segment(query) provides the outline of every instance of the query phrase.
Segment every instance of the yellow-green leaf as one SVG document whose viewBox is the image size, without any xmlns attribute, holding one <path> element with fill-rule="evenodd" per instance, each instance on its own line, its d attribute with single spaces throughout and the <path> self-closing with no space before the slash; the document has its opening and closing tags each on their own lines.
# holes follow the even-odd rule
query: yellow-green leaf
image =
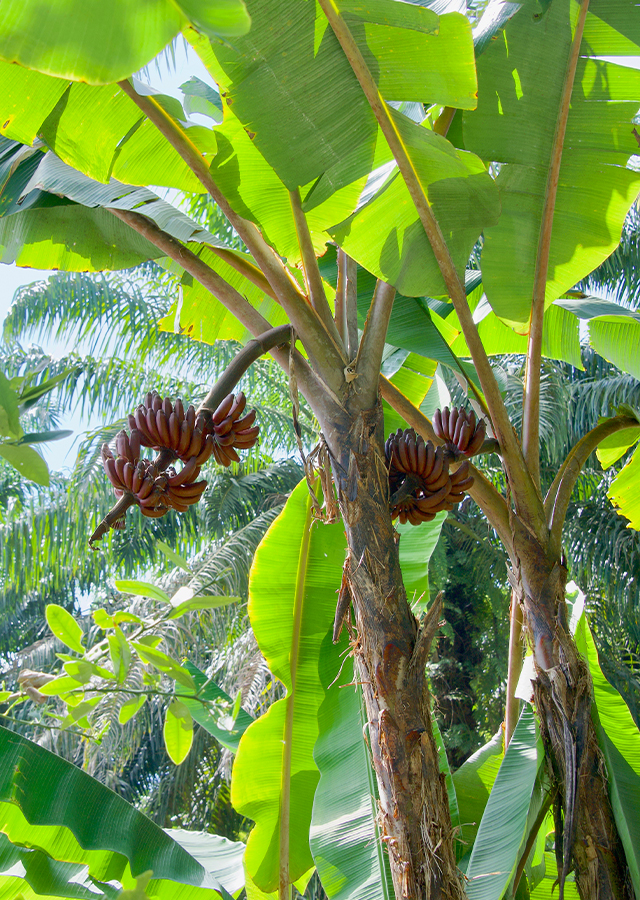
<svg viewBox="0 0 640 900">
<path fill-rule="evenodd" d="M 128 699 L 122 706 L 119 711 L 118 720 L 121 725 L 125 724 L 135 716 L 145 703 L 147 696 L 143 694 Z"/>
<path fill-rule="evenodd" d="M 56 604 L 49 604 L 46 608 L 45 614 L 48 625 L 55 636 L 63 643 L 71 649 L 84 655 L 85 649 L 82 643 L 83 633 L 82 629 L 70 613 L 62 607 Z"/>
<path fill-rule="evenodd" d="M 167 708 L 163 732 L 167 753 L 175 764 L 179 765 L 186 757 L 190 750 L 193 739 L 193 720 L 188 709 L 181 701 L 174 699 Z"/>
</svg>

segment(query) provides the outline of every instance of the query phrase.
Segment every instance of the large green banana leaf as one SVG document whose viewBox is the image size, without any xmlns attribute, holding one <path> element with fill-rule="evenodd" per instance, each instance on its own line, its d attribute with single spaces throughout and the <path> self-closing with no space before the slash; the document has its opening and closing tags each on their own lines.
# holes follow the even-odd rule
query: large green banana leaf
<svg viewBox="0 0 640 900">
<path fill-rule="evenodd" d="M 355 684 L 353 660 L 349 655 L 348 636 L 344 633 L 336 651 L 328 634 L 322 649 L 319 666 L 325 697 L 319 710 L 319 733 L 314 752 L 314 758 L 320 772 L 320 780 L 315 794 L 310 836 L 311 851 L 325 891 L 331 900 L 390 900 L 394 897 L 387 857 L 376 826 L 377 807 L 375 778 L 365 737 L 366 723 L 360 690 Z"/>
<path fill-rule="evenodd" d="M 105 882 L 118 881 L 124 889 L 133 888 L 137 877 L 151 870 L 153 877 L 147 888 L 148 896 L 154 900 L 199 900 L 219 894 L 229 900 L 229 895 L 213 875 L 162 830 L 131 805 L 100 783 L 68 762 L 20 736 L 0 727 L 0 829 L 6 837 L 0 850 L 3 868 L 0 884 L 0 896 L 16 897 L 30 888 L 38 894 L 56 894 L 63 897 L 89 897 L 87 892 L 73 893 L 77 888 L 63 884 L 73 878 L 74 885 L 82 872 L 77 889 L 93 887 L 110 900 L 115 894 Z M 20 857 L 19 848 L 33 848 L 39 852 L 32 857 Z M 19 866 L 11 868 L 18 861 L 24 866 L 24 876 Z"/>
<path fill-rule="evenodd" d="M 481 820 L 467 869 L 466 890 L 470 900 L 501 900 L 513 876 L 527 831 L 527 822 L 536 776 L 543 756 L 535 717 L 532 708 L 528 706 L 523 710 L 499 770 Z"/>
<path fill-rule="evenodd" d="M 160 255 L 159 250 L 106 210 L 106 207 L 142 211 L 161 228 L 180 240 L 221 245 L 220 240 L 146 188 L 129 186 L 113 181 L 106 185 L 93 180 L 61 162 L 53 153 L 46 153 L 0 138 L 0 258 L 2 262 L 13 262 L 34 267 L 73 270 L 92 270 L 125 268 Z"/>
<path fill-rule="evenodd" d="M 575 637 L 578 648 L 587 661 L 593 681 L 594 709 L 599 745 L 606 761 L 607 781 L 615 820 L 625 851 L 626 859 L 636 895 L 640 896 L 640 776 L 640 733 L 623 698 L 605 677 L 599 663 L 598 654 L 582 604 L 575 603 L 572 626 L 576 619 Z"/>
<path fill-rule="evenodd" d="M 245 33 L 249 29 L 250 21 L 242 0 L 148 0 L 144 3 L 132 3 L 127 0 L 111 0 L 107 3 L 97 0 L 60 0 L 44 6 L 37 0 L 6 0 L 0 12 L 0 57 L 9 62 L 67 79 L 99 84 L 117 81 L 144 67 L 191 21 L 202 31 L 214 37 L 230 38 Z"/>
<path fill-rule="evenodd" d="M 417 124 L 394 110 L 390 110 L 394 126 L 435 215 L 454 262 L 462 275 L 472 249 L 483 229 L 497 222 L 500 212 L 497 190 L 482 161 L 473 154 L 455 149 L 451 143 L 428 128 Z M 410 297 L 439 296 L 446 293 L 440 268 L 403 179 L 396 170 L 371 200 L 344 222 L 328 230 L 336 242 L 365 268 Z"/>
<path fill-rule="evenodd" d="M 41 139 L 63 161 L 97 181 L 108 182 L 111 177 L 136 185 L 159 185 L 187 191 L 203 192 L 202 186 L 177 152 L 145 117 L 136 104 L 116 85 L 93 86 L 52 77 L 0 61 L 0 81 L 4 87 L 0 105 L 3 136 L 30 145 Z M 188 122 L 181 104 L 174 98 L 156 93 L 134 79 L 134 85 L 140 93 L 154 93 L 155 100 L 206 157 L 216 155 L 216 134 L 211 129 Z M 34 96 L 34 103 L 25 103 L 25 92 Z"/>
<path fill-rule="evenodd" d="M 278 886 L 281 867 L 288 869 L 290 881 L 296 881 L 314 865 L 308 843 L 313 799 L 319 776 L 312 754 L 318 731 L 318 710 L 325 694 L 318 670 L 318 657 L 323 641 L 332 628 L 345 551 L 345 540 L 342 524 L 326 525 L 315 520 L 308 484 L 303 480 L 292 494 L 280 516 L 274 522 L 258 548 L 251 571 L 249 593 L 249 613 L 256 638 L 274 676 L 284 684 L 288 695 L 274 704 L 267 713 L 248 728 L 241 739 L 234 766 L 231 794 L 234 808 L 256 822 L 247 845 L 245 864 L 248 876 L 261 891 L 270 892 Z"/>
<path fill-rule="evenodd" d="M 603 316 L 591 319 L 589 323 L 590 345 L 602 356 L 621 369 L 640 379 L 640 316 L 627 315 L 626 317 L 618 316 Z"/>
<path fill-rule="evenodd" d="M 230 45 L 212 44 L 215 62 L 196 44 L 197 49 L 232 104 L 232 109 L 263 155 L 289 190 L 307 185 L 330 169 L 334 171 L 334 190 L 369 173 L 376 143 L 377 124 L 354 74 L 324 15 L 315 4 L 283 0 L 277 5 L 281 28 L 273 28 L 273 4 L 267 0 L 252 0 L 247 4 L 253 22 L 250 32 Z M 470 26 L 464 17 L 454 14 L 439 17 L 431 11 L 385 0 L 369 3 L 340 3 L 357 40 L 387 100 L 423 100 L 467 108 L 474 107 L 476 87 Z M 318 90 L 309 90 L 309 84 L 318 85 Z"/>
<path fill-rule="evenodd" d="M 496 314 L 525 332 L 530 313 L 543 210 L 547 196 L 549 166 L 563 92 L 572 37 L 578 6 L 570 0 L 527 0 L 478 60 L 478 109 L 464 114 L 464 146 L 484 159 L 502 163 L 497 180 L 502 208 L 499 224 L 486 228 L 483 252 L 483 277 L 488 298 Z M 637 20 L 627 0 L 603 0 L 590 4 L 571 98 L 553 219 L 546 288 L 547 306 L 600 264 L 618 244 L 624 219 L 640 188 L 640 173 L 625 167 L 630 156 L 638 151 L 633 124 L 640 95 L 640 72 L 601 59 L 626 52 L 639 53 Z"/>
<path fill-rule="evenodd" d="M 545 873 L 539 884 L 530 892 L 529 896 L 530 900 L 557 900 L 558 895 L 557 872 L 557 866 L 554 851 L 548 851 L 544 853 Z M 579 894 L 575 882 L 575 877 L 572 872 L 567 878 L 564 885 L 564 894 L 565 900 L 579 900 Z"/>
<path fill-rule="evenodd" d="M 489 742 L 475 752 L 453 775 L 454 783 L 462 828 L 462 838 L 465 843 L 459 848 L 459 856 L 463 855 L 474 842 L 491 791 L 504 756 L 502 729 Z"/>
<path fill-rule="evenodd" d="M 611 500 L 619 513 L 629 519 L 629 527 L 640 530 L 640 447 L 634 453 L 631 459 L 612 482 L 608 490 L 607 495 Z"/>
</svg>

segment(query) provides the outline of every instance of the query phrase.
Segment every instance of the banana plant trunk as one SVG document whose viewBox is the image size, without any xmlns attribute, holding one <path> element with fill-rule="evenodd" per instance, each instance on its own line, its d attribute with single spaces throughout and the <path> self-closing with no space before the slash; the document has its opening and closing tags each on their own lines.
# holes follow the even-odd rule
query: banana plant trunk
<svg viewBox="0 0 640 900">
<path fill-rule="evenodd" d="M 603 759 L 599 750 L 592 718 L 592 681 L 586 664 L 580 655 L 569 630 L 565 594 L 567 572 L 560 559 L 552 559 L 536 539 L 515 520 L 515 547 L 520 569 L 519 587 L 524 608 L 524 619 L 534 650 L 536 679 L 533 683 L 534 695 L 552 781 L 559 787 L 555 802 L 556 852 L 561 885 L 572 867 L 575 871 L 576 882 L 581 898 L 591 900 L 633 900 L 633 891 L 628 877 L 624 852 L 615 823 L 606 785 L 606 773 Z"/>
<path fill-rule="evenodd" d="M 429 693 L 425 677 L 425 664 L 435 625 L 432 615 L 420 626 L 409 607 L 403 584 L 398 553 L 398 538 L 390 519 L 388 475 L 383 446 L 382 411 L 380 405 L 345 418 L 340 429 L 326 429 L 349 550 L 344 574 L 355 612 L 356 637 L 354 651 L 365 700 L 368 722 L 368 737 L 379 790 L 379 826 L 381 837 L 388 848 L 396 900 L 461 900 L 466 896 L 456 867 L 447 794 L 432 731 Z"/>
</svg>

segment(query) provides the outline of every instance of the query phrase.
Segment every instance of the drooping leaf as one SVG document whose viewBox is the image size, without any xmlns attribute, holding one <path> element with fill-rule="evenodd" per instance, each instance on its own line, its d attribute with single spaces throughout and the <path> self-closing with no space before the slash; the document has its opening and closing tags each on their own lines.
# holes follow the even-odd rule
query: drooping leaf
<svg viewBox="0 0 640 900">
<path fill-rule="evenodd" d="M 118 683 L 123 683 L 129 670 L 131 658 L 131 647 L 120 628 L 114 625 L 114 634 L 109 634 L 107 638 L 109 646 L 109 650 L 114 672 Z"/>
<path fill-rule="evenodd" d="M 324 638 L 332 626 L 345 549 L 344 533 L 340 524 L 313 523 L 311 498 L 305 480 L 295 490 L 257 550 L 251 572 L 249 610 L 254 633 L 271 671 L 287 688 L 287 697 L 276 702 L 264 715 L 248 728 L 241 740 L 233 770 L 232 803 L 237 810 L 257 822 L 249 838 L 244 864 L 251 878 L 261 890 L 271 891 L 278 885 L 280 865 L 287 865 L 292 881 L 300 877 L 313 865 L 308 840 L 313 798 L 319 775 L 313 759 L 313 748 L 318 732 L 317 715 L 324 693 L 318 674 L 318 654 Z M 280 861 L 281 830 L 288 827 L 289 860 Z"/>
<path fill-rule="evenodd" d="M 166 829 L 170 837 L 178 843 L 209 872 L 211 872 L 230 893 L 235 895 L 244 885 L 243 861 L 245 845 L 242 841 L 232 841 L 222 836 L 202 831 L 198 832 L 176 828 Z"/>
<path fill-rule="evenodd" d="M 140 695 L 128 699 L 121 707 L 119 711 L 118 718 L 119 724 L 123 725 L 135 717 L 146 701 L 148 697 L 145 695 Z"/>
<path fill-rule="evenodd" d="M 314 751 L 314 759 L 320 772 L 320 779 L 314 797 L 310 836 L 311 851 L 324 889 L 330 900 L 391 900 L 394 896 L 387 854 L 383 847 L 376 825 L 376 786 L 369 753 L 363 735 L 365 720 L 360 691 L 355 683 L 353 660 L 342 656 L 348 649 L 347 636 L 344 632 L 340 643 L 334 647 L 329 633 L 322 645 L 319 668 L 325 694 L 318 713 L 319 734 Z"/>
<path fill-rule="evenodd" d="M 249 7 L 253 23 L 249 34 L 230 45 L 204 46 L 193 41 L 230 103 L 234 113 L 287 188 L 303 187 L 348 157 L 349 170 L 342 169 L 335 188 L 348 184 L 369 173 L 378 126 L 351 68 L 323 13 L 313 4 L 300 4 L 292 0 L 279 3 L 278 12 L 287 23 L 287 30 L 273 29 L 273 6 L 266 0 L 254 0 Z M 353 33 L 389 99 L 416 99 L 467 106 L 476 105 L 471 34 L 466 21 L 457 15 L 439 17 L 424 9 L 406 9 L 397 3 L 345 4 L 344 12 L 352 15 Z M 308 83 L 322 84 L 322 91 L 308 91 Z"/>
<path fill-rule="evenodd" d="M 634 445 L 640 436 L 640 424 L 637 428 L 629 428 L 616 432 L 603 440 L 598 446 L 596 453 L 599 461 L 604 469 L 608 468 L 622 456 L 628 449 Z"/>
<path fill-rule="evenodd" d="M 13 439 L 19 439 L 23 433 L 19 420 L 19 399 L 18 394 L 11 386 L 10 382 L 2 372 L 0 372 L 0 435 Z"/>
<path fill-rule="evenodd" d="M 525 837 L 528 814 L 536 776 L 541 760 L 537 747 L 539 736 L 533 710 L 527 706 L 522 713 L 506 752 L 488 799 L 473 847 L 466 874 L 466 890 L 470 900 L 501 900 L 513 876 L 522 842 Z"/>
<path fill-rule="evenodd" d="M 454 782 L 461 820 L 464 826 L 465 838 L 471 845 L 475 839 L 490 793 L 504 756 L 502 731 L 500 730 L 490 741 L 474 753 L 453 775 Z"/>
<path fill-rule="evenodd" d="M 545 869 L 545 873 L 543 878 L 529 894 L 530 900 L 557 900 L 558 893 L 557 876 L 557 866 L 554 851 L 548 851 L 544 853 Z M 564 894 L 565 900 L 579 900 L 580 896 L 575 881 L 575 877 L 572 872 L 567 878 L 564 884 Z"/>
<path fill-rule="evenodd" d="M 15 846 L 35 846 L 55 859 L 89 868 L 89 874 L 99 882 L 118 881 L 126 888 L 132 888 L 139 874 L 152 870 L 154 878 L 146 889 L 151 900 L 198 900 L 206 887 L 213 897 L 216 891 L 229 900 L 230 896 L 200 864 L 157 826 L 131 805 L 74 765 L 18 735 L 0 727 L 0 814 L 3 832 Z"/>
<path fill-rule="evenodd" d="M 399 553 L 403 579 L 408 600 L 415 615 L 419 616 L 429 606 L 429 582 L 428 577 L 429 561 L 438 542 L 443 524 L 447 516 L 447 512 L 441 512 L 430 522 L 422 523 L 419 527 L 398 523 L 395 526 L 400 535 Z"/>
<path fill-rule="evenodd" d="M 393 122 L 434 213 L 447 244 L 454 263 L 462 273 L 474 245 L 483 229 L 497 222 L 500 211 L 497 190 L 482 161 L 473 154 L 455 149 L 446 139 L 391 109 Z M 365 268 L 392 285 L 405 295 L 415 297 L 444 295 L 446 291 L 439 266 L 402 176 L 396 171 L 376 195 L 347 220 L 328 231 L 338 244 Z"/>
<path fill-rule="evenodd" d="M 602 356 L 624 371 L 640 380 L 640 320 L 634 317 L 629 318 L 604 316 L 592 319 L 589 324 L 590 345 Z"/>
<path fill-rule="evenodd" d="M 167 654 L 153 647 L 137 641 L 132 641 L 131 646 L 136 650 L 142 661 L 165 673 L 185 687 L 189 689 L 195 689 L 195 685 L 192 677 L 187 669 L 179 664 Z"/>
<path fill-rule="evenodd" d="M 182 587 L 171 600 L 174 609 L 167 617 L 169 620 L 178 618 L 191 611 L 219 608 L 234 603 L 241 602 L 241 598 L 227 595 L 207 596 L 193 596 L 194 591 L 186 587 Z"/>
<path fill-rule="evenodd" d="M 23 477 L 36 483 L 46 486 L 50 483 L 50 477 L 47 465 L 41 456 L 32 448 L 27 446 L 5 442 L 0 442 L 0 455 L 16 469 Z"/>
<path fill-rule="evenodd" d="M 231 697 L 194 665 L 187 660 L 185 667 L 192 677 L 195 684 L 198 696 L 201 700 L 186 696 L 181 696 L 181 701 L 189 710 L 194 720 L 217 740 L 224 747 L 236 753 L 241 738 L 247 728 L 255 719 L 241 707 L 236 716 L 232 717 L 230 712 L 233 701 Z M 200 700 L 218 702 L 224 704 L 226 708 L 224 713 L 211 712 Z M 186 689 L 177 684 L 177 694 L 186 693 Z"/>
<path fill-rule="evenodd" d="M 161 588 L 154 584 L 141 581 L 127 579 L 123 580 L 115 580 L 115 588 L 123 593 L 130 594 L 138 596 L 147 597 L 158 602 L 170 605 L 171 600 L 168 594 Z"/>
<path fill-rule="evenodd" d="M 82 629 L 71 614 L 67 610 L 60 606 L 55 604 L 49 604 L 46 608 L 45 613 L 47 622 L 54 635 L 63 643 L 71 649 L 81 654 L 86 653 L 82 641 L 84 634 Z"/>
<path fill-rule="evenodd" d="M 97 84 L 111 83 L 127 77 L 145 66 L 191 21 L 209 36 L 229 38 L 245 33 L 249 29 L 250 21 L 242 0 L 218 0 L 214 3 L 191 0 L 173 3 L 168 0 L 156 0 L 140 5 L 123 0 L 117 0 L 106 6 L 97 0 L 79 3 L 74 0 L 60 0 L 43 15 L 41 6 L 34 0 L 8 0 L 2 7 L 0 18 L 0 56 L 9 62 L 61 78 Z"/>
</svg>

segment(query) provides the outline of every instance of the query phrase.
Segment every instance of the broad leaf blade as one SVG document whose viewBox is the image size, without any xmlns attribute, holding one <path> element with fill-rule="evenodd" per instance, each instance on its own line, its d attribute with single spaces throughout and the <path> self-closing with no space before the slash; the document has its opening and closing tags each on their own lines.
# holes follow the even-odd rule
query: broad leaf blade
<svg viewBox="0 0 640 900">
<path fill-rule="evenodd" d="M 391 900 L 394 896 L 387 854 L 383 847 L 376 824 L 376 787 L 369 752 L 362 735 L 366 720 L 359 688 L 350 683 L 355 682 L 352 658 L 347 658 L 341 670 L 341 660 L 348 647 L 346 634 L 336 648 L 331 641 L 331 635 L 327 635 L 322 647 L 319 667 L 325 695 L 318 714 L 319 735 L 314 751 L 314 758 L 320 772 L 320 779 L 314 798 L 310 837 L 311 850 L 324 889 L 330 900 Z"/>
<path fill-rule="evenodd" d="M 56 859 L 58 855 L 68 862 L 89 866 L 89 874 L 99 881 L 118 880 L 133 888 L 132 878 L 152 869 L 154 876 L 148 891 L 150 897 L 159 900 L 199 900 L 205 887 L 219 892 L 228 900 L 229 896 L 193 857 L 135 808 L 77 767 L 33 743 L 0 727 L 0 813 L 3 831 L 15 845 L 35 845 Z"/>
<path fill-rule="evenodd" d="M 209 711 L 203 703 L 198 700 L 185 696 L 181 697 L 181 701 L 189 710 L 194 720 L 209 733 L 218 740 L 221 745 L 235 753 L 237 749 L 241 738 L 247 728 L 255 719 L 241 707 L 233 722 L 228 712 L 232 707 L 233 699 L 194 665 L 187 661 L 185 667 L 193 678 L 199 696 L 202 700 L 223 702 L 226 708 L 225 716 L 219 716 Z M 178 694 L 186 693 L 186 689 L 177 684 L 176 689 Z"/>
<path fill-rule="evenodd" d="M 534 785 L 540 761 L 537 749 L 538 731 L 533 711 L 527 706 L 523 711 L 497 775 L 480 824 L 467 870 L 467 894 L 471 900 L 500 900 L 513 876 L 522 842 L 526 834 L 527 819 Z"/>
<path fill-rule="evenodd" d="M 617 828 L 625 851 L 626 859 L 636 895 L 640 894 L 640 820 L 638 813 L 640 806 L 640 733 L 623 698 L 607 680 L 600 667 L 597 650 L 584 611 L 578 622 L 575 635 L 578 648 L 587 660 L 593 681 L 594 699 L 597 715 L 598 741 L 606 761 L 608 787 Z"/>
<path fill-rule="evenodd" d="M 168 0 L 154 0 L 141 4 L 131 3 L 127 0 L 114 0 L 106 5 L 98 0 L 58 0 L 48 8 L 45 16 L 38 0 L 7 0 L 2 6 L 0 17 L 0 54 L 4 60 L 62 78 L 97 84 L 111 83 L 127 77 L 145 66 L 176 36 L 189 20 L 210 36 L 230 38 L 247 32 L 250 22 L 242 0 L 224 0 L 214 3 L 192 0 L 173 3 Z"/>
<path fill-rule="evenodd" d="M 629 526 L 640 531 L 640 447 L 634 453 L 631 459 L 612 482 L 606 494 L 611 500 L 619 513 L 629 519 Z"/>
<path fill-rule="evenodd" d="M 256 638 L 274 676 L 281 680 L 287 689 L 287 697 L 275 703 L 266 714 L 248 728 L 241 740 L 233 770 L 232 801 L 235 809 L 257 822 L 248 841 L 245 863 L 249 875 L 260 889 L 268 892 L 278 887 L 280 862 L 279 857 L 283 781 L 290 798 L 288 809 L 285 801 L 284 813 L 289 819 L 289 851 L 288 868 L 292 882 L 302 876 L 313 864 L 308 841 L 313 797 L 318 779 L 318 771 L 313 760 L 313 748 L 318 731 L 317 712 L 324 695 L 318 672 L 317 660 L 322 641 L 332 625 L 335 613 L 336 591 L 340 584 L 345 547 L 343 528 L 339 525 L 312 524 L 312 505 L 307 484 L 304 480 L 293 492 L 283 511 L 270 528 L 255 555 L 250 581 L 249 611 Z M 285 741 L 290 742 L 291 768 L 288 775 L 284 755 Z"/>
<path fill-rule="evenodd" d="M 502 163 L 498 177 L 502 210 L 498 225 L 486 229 L 482 259 L 485 288 L 493 310 L 520 330 L 527 331 L 554 135 L 560 110 L 577 6 L 566 0 L 541 5 L 528 0 L 478 59 L 479 109 L 464 115 L 464 146 L 486 159 Z M 619 33 L 608 24 L 608 10 L 620 19 L 635 19 L 626 0 L 590 5 L 576 73 L 564 142 L 553 221 L 546 286 L 547 306 L 600 264 L 618 244 L 623 221 L 640 188 L 640 174 L 625 167 L 630 156 L 638 151 L 632 129 L 640 88 L 640 72 L 594 58 L 614 54 Z"/>
<path fill-rule="evenodd" d="M 497 190 L 482 161 L 475 155 L 455 148 L 446 139 L 390 109 L 394 125 L 433 211 L 448 246 L 453 261 L 461 273 L 480 233 L 498 220 L 500 209 Z M 338 244 L 366 269 L 393 285 L 403 294 L 414 297 L 445 295 L 446 291 L 439 265 L 403 179 L 397 171 L 379 192 L 349 219 L 328 231 Z"/>
</svg>

